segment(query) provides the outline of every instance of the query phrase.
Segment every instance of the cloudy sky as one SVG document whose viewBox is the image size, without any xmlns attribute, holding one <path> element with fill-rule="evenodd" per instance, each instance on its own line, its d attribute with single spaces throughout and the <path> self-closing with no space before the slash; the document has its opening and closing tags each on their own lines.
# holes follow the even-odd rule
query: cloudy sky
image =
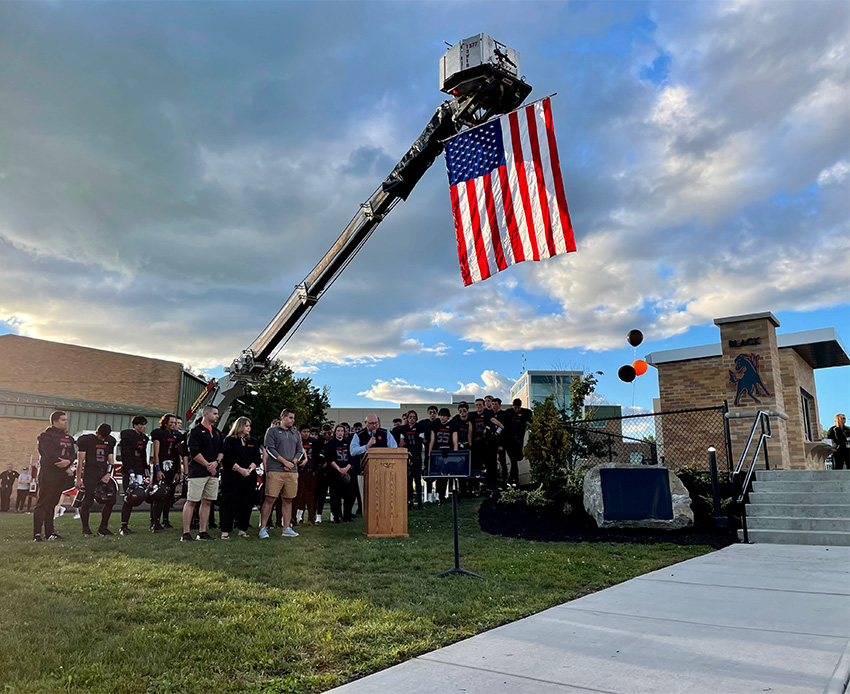
<svg viewBox="0 0 850 694">
<path fill-rule="evenodd" d="M 718 341 L 715 317 L 770 310 L 780 318 L 782 332 L 834 326 L 848 346 L 850 268 L 850 6 L 847 2 L 774 2 L 391 3 L 387 2 L 168 3 L 0 2 L 0 331 L 178 360 L 215 375 L 254 339 L 415 139 L 443 98 L 437 86 L 438 62 L 447 45 L 483 31 L 521 52 L 521 67 L 537 98 L 554 93 L 555 126 L 579 252 L 545 262 L 521 264 L 466 289 L 459 275 L 444 162 L 440 158 L 406 202 L 398 205 L 280 354 L 285 361 L 330 388 L 335 407 L 440 398 L 446 392 L 505 394 L 522 369 L 578 368 L 601 370 L 599 393 L 608 401 L 648 408 L 658 389 L 653 371 L 627 387 L 616 379 L 617 366 L 650 352 Z M 817 372 L 822 420 L 848 407 L 848 367 Z M 648 339 L 636 352 L 626 345 L 625 333 L 640 328 Z"/>
</svg>

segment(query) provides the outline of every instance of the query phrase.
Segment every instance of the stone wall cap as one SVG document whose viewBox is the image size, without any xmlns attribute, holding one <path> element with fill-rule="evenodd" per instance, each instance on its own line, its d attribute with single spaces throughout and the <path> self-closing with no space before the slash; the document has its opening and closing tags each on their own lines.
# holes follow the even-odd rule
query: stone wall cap
<svg viewBox="0 0 850 694">
<path fill-rule="evenodd" d="M 772 312 L 759 312 L 761 313 L 745 314 L 734 316 L 718 318 L 714 319 L 714 324 L 719 326 L 720 325 L 739 322 L 743 322 L 755 320 L 766 319 L 770 321 L 775 327 L 779 327 L 780 323 Z"/>
</svg>

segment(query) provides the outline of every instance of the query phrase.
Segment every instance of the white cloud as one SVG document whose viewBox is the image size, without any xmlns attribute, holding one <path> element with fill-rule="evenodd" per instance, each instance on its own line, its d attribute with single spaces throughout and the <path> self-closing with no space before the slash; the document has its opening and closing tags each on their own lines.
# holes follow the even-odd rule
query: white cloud
<svg viewBox="0 0 850 694">
<path fill-rule="evenodd" d="M 817 178 L 817 182 L 821 185 L 839 185 L 846 181 L 850 170 L 850 163 L 846 158 L 836 163 L 830 167 L 821 171 Z"/>
<path fill-rule="evenodd" d="M 458 381 L 458 389 L 452 390 L 440 387 L 432 388 L 412 384 L 403 378 L 395 378 L 388 380 L 379 379 L 368 389 L 357 394 L 373 400 L 400 403 L 413 403 L 446 402 L 450 400 L 452 395 L 462 394 L 477 397 L 491 395 L 507 400 L 510 394 L 510 389 L 515 380 L 490 370 L 485 370 L 481 375 L 481 383 L 475 382 L 464 383 Z"/>
</svg>

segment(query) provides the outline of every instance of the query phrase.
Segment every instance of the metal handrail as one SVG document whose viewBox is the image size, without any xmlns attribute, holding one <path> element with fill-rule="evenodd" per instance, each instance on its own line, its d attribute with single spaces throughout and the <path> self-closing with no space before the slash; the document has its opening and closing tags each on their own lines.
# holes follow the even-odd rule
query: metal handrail
<svg viewBox="0 0 850 694">
<path fill-rule="evenodd" d="M 743 538 L 744 543 L 749 542 L 746 518 L 746 510 L 745 501 L 755 468 L 755 464 L 764 445 L 765 469 L 769 470 L 769 460 L 767 448 L 764 444 L 765 440 L 771 438 L 770 413 L 766 411 L 759 411 L 756 415 L 747 443 L 742 453 L 737 466 L 731 477 L 731 482 L 733 486 L 733 492 L 738 494 L 734 501 L 741 506 Z M 737 482 L 745 463 L 751 445 L 759 425 L 761 426 L 761 431 L 755 451 L 751 459 L 743 482 L 738 490 Z"/>
</svg>

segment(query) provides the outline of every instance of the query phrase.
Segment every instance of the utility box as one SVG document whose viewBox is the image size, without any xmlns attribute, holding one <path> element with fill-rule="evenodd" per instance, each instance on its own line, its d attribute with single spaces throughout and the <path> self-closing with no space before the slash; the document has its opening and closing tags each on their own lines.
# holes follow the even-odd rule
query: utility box
<svg viewBox="0 0 850 694">
<path fill-rule="evenodd" d="M 457 95 L 465 93 L 464 84 L 478 82 L 483 75 L 488 74 L 495 76 L 504 75 L 516 79 L 520 77 L 519 53 L 483 33 L 481 33 L 456 43 L 450 48 L 440 60 L 440 90 L 449 94 Z"/>
</svg>

